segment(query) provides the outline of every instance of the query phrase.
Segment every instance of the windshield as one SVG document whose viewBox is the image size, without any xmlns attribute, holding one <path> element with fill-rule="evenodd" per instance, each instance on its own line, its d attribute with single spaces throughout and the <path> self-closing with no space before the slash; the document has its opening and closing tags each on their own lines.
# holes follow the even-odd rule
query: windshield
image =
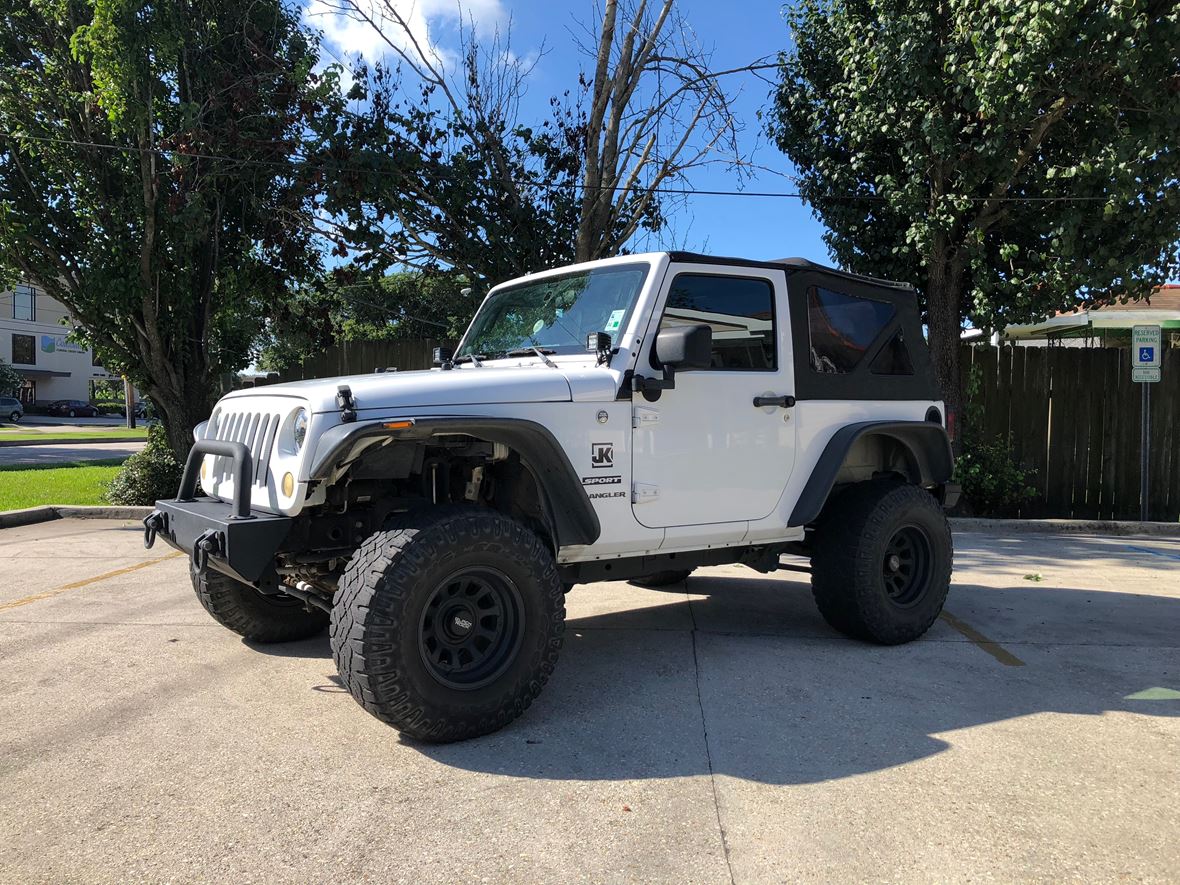
<svg viewBox="0 0 1180 885">
<path fill-rule="evenodd" d="M 588 334 L 603 331 L 616 340 L 628 321 L 636 299 L 650 267 L 645 263 L 601 268 L 524 283 L 497 292 L 486 301 L 473 320 L 456 357 L 471 356 L 490 358 L 533 347 L 559 354 L 585 353 Z"/>
</svg>

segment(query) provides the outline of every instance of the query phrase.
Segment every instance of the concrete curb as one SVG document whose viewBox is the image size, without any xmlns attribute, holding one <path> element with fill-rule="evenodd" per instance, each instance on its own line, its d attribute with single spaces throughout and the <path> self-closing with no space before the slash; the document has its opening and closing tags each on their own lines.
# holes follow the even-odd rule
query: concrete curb
<svg viewBox="0 0 1180 885">
<path fill-rule="evenodd" d="M 56 445 L 107 443 L 117 444 L 139 442 L 147 442 L 145 437 L 118 439 L 113 439 L 101 436 L 64 438 L 60 437 L 50 437 L 44 439 L 0 440 L 0 447 L 12 447 Z"/>
<path fill-rule="evenodd" d="M 1167 537 L 1180 537 L 1180 523 L 1051 519 L 1009 519 L 951 518 L 949 522 L 953 531 L 967 532 L 1075 534 L 1119 536 L 1145 535 Z"/>
<path fill-rule="evenodd" d="M 98 519 L 141 520 L 152 512 L 153 508 L 148 506 L 129 506 L 107 505 L 86 506 L 66 505 L 48 505 L 38 507 L 0 512 L 0 529 L 16 527 L 67 518 Z"/>
</svg>

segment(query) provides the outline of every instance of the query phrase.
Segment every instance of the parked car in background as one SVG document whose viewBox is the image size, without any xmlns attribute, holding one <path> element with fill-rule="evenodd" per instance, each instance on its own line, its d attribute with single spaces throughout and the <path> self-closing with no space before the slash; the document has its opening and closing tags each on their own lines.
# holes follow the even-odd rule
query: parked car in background
<svg viewBox="0 0 1180 885">
<path fill-rule="evenodd" d="M 93 405 L 87 402 L 75 400 L 59 400 L 51 403 L 48 408 L 48 414 L 54 416 L 71 417 L 100 417 L 102 413 Z"/>
<path fill-rule="evenodd" d="M 7 416 L 12 423 L 18 423 L 24 416 L 24 408 L 21 402 L 17 399 L 13 397 L 0 397 L 0 418 Z"/>
</svg>

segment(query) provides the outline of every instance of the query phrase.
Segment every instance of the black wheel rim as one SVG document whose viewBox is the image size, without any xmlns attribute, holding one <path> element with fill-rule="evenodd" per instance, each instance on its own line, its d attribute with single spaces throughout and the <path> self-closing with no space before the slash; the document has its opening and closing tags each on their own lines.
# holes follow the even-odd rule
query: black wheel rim
<svg viewBox="0 0 1180 885">
<path fill-rule="evenodd" d="M 917 603 L 924 595 L 929 584 L 932 564 L 932 547 L 926 533 L 915 526 L 903 526 L 895 532 L 886 546 L 882 562 L 882 574 L 886 593 L 891 602 L 900 607 L 908 607 Z"/>
<path fill-rule="evenodd" d="M 507 576 L 495 569 L 481 568 L 459 571 L 440 582 L 428 599 L 421 618 L 419 632 L 419 649 L 422 660 L 431 676 L 446 687 L 461 690 L 474 690 L 491 683 L 508 669 L 519 650 L 523 629 L 523 610 L 519 590 Z"/>
</svg>

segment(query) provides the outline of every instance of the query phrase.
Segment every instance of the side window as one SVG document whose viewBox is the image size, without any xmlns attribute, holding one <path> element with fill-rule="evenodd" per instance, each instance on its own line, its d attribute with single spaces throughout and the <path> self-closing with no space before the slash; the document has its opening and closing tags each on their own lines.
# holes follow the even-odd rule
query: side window
<svg viewBox="0 0 1180 885">
<path fill-rule="evenodd" d="M 36 365 L 36 346 L 35 337 L 30 335 L 12 334 L 12 362 L 29 365 Z"/>
<path fill-rule="evenodd" d="M 810 365 L 813 371 L 828 374 L 846 374 L 852 372 L 864 357 L 867 349 L 894 318 L 897 309 L 889 303 L 850 295 L 814 285 L 807 290 L 810 345 Z M 908 374 L 913 371 L 891 371 L 896 361 L 888 367 L 873 369 L 880 374 Z M 896 342 L 905 349 L 899 337 Z M 883 362 L 879 358 L 874 364 Z"/>
<path fill-rule="evenodd" d="M 15 320 L 32 321 L 36 320 L 36 289 L 28 284 L 19 284 L 14 287 L 13 294 L 13 313 L 11 317 Z"/>
<path fill-rule="evenodd" d="M 777 357 L 773 286 L 768 280 L 746 277 L 730 277 L 699 274 L 679 274 L 672 282 L 659 328 L 705 323 L 711 326 L 713 344 L 711 369 L 768 371 L 776 369 Z"/>
</svg>

